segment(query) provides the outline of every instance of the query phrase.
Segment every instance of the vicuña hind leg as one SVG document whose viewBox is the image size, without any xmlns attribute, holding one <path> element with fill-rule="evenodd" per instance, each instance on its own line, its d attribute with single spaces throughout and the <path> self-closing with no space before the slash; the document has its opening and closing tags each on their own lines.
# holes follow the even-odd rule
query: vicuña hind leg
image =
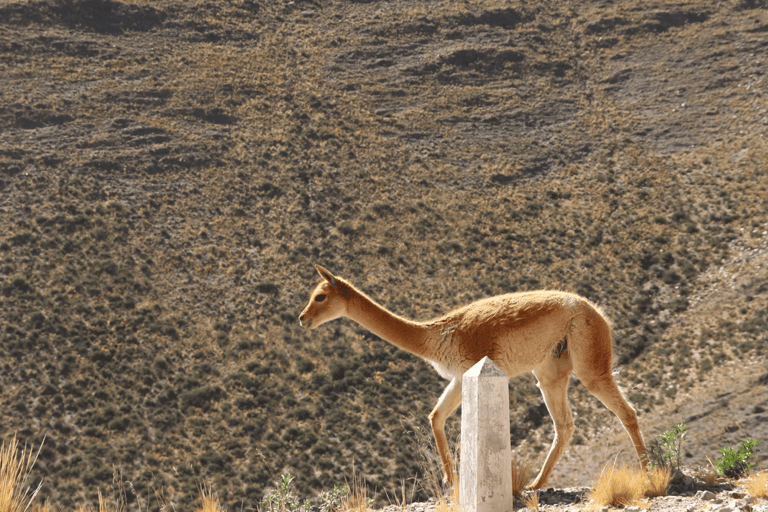
<svg viewBox="0 0 768 512">
<path fill-rule="evenodd" d="M 595 396 L 620 419 L 624 428 L 630 437 L 641 463 L 642 467 L 646 469 L 645 451 L 644 442 L 640 431 L 636 412 L 624 398 L 621 392 L 613 379 L 612 375 L 608 374 L 600 377 L 582 381 L 590 392 Z"/>
<path fill-rule="evenodd" d="M 544 366 L 533 371 L 536 376 L 546 404 L 555 426 L 555 436 L 549 453 L 539 474 L 528 487 L 532 489 L 537 489 L 545 485 L 553 470 L 555 465 L 562 455 L 574 431 L 574 424 L 567 397 L 568 382 L 572 369 L 569 355 L 565 354 L 560 359 L 552 355 Z"/>
<path fill-rule="evenodd" d="M 612 338 L 609 325 L 602 315 L 595 310 L 591 309 L 585 312 L 584 316 L 572 322 L 569 332 L 569 349 L 577 375 L 586 388 L 620 419 L 632 442 L 643 467 L 646 467 L 644 442 L 639 428 L 636 411 L 628 404 L 615 382 L 612 373 Z"/>
</svg>

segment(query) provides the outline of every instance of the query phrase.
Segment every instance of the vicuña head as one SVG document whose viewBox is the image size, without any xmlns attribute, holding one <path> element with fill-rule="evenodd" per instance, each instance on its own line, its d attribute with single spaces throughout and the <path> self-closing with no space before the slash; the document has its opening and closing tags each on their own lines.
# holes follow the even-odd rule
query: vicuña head
<svg viewBox="0 0 768 512">
<path fill-rule="evenodd" d="M 309 303 L 300 316 L 300 323 L 302 327 L 314 329 L 329 321 L 345 316 L 347 303 L 344 299 L 344 294 L 348 295 L 350 287 L 334 276 L 322 267 L 316 264 L 316 269 L 324 279 L 315 289 L 311 295 Z"/>
<path fill-rule="evenodd" d="M 315 264 L 322 279 L 310 295 L 309 303 L 298 318 L 302 326 L 313 329 L 329 321 L 342 317 L 348 317 L 390 343 L 427 360 L 449 383 L 429 416 L 441 461 L 445 481 L 452 484 L 454 473 L 444 429 L 445 420 L 461 403 L 462 374 L 486 355 L 511 377 L 527 371 L 534 372 L 555 426 L 555 438 L 543 467 L 529 487 L 536 490 L 545 484 L 571 437 L 574 427 L 567 396 L 569 377 L 574 370 L 588 390 L 618 416 L 631 439 L 643 466 L 645 449 L 635 410 L 627 403 L 612 377 L 612 338 L 609 324 L 599 309 L 582 296 L 560 291 L 539 291 L 512 293 L 483 299 L 428 321 L 416 322 L 396 315 L 374 301 L 347 281 Z"/>
</svg>

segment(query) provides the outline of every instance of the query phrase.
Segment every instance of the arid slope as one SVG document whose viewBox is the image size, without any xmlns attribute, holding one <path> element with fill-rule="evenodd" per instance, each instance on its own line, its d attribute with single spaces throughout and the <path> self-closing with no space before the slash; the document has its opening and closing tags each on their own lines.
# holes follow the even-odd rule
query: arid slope
<svg viewBox="0 0 768 512">
<path fill-rule="evenodd" d="M 537 288 L 577 291 L 602 305 L 615 323 L 617 370 L 649 436 L 693 416 L 713 430 L 691 439 L 691 463 L 715 456 L 722 439 L 763 436 L 768 309 L 768 167 L 766 75 L 768 19 L 764 0 L 522 2 L 202 0 L 0 0 L 0 434 L 38 443 L 46 437 L 35 477 L 45 477 L 44 495 L 66 510 L 112 485 L 114 473 L 133 486 L 128 499 L 154 511 L 165 499 L 179 510 L 192 509 L 200 481 L 212 483 L 228 510 L 253 509 L 279 473 L 289 470 L 306 498 L 361 473 L 379 504 L 420 473 L 410 432 L 422 427 L 444 384 L 425 363 L 388 345 L 346 320 L 309 334 L 296 321 L 317 276 L 311 264 L 321 262 L 400 314 L 425 319 L 486 295 Z M 571 391 L 578 428 L 573 447 L 552 485 L 589 484 L 591 464 L 612 456 L 604 451 L 606 432 L 628 445 L 609 413 L 575 381 Z M 531 376 L 511 380 L 512 439 L 522 457 L 539 462 L 551 441 L 552 427 Z M 731 407 L 732 423 L 706 422 L 711 407 Z"/>
</svg>

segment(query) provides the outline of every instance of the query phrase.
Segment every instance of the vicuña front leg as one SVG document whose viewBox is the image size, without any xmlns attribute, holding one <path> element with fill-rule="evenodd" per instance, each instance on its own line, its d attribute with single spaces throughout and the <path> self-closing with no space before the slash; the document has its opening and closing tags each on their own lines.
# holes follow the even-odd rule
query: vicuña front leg
<svg viewBox="0 0 768 512">
<path fill-rule="evenodd" d="M 568 356 L 561 359 L 552 359 L 550 364 L 543 368 L 533 371 L 539 381 L 539 385 L 549 412 L 553 420 L 555 429 L 555 436 L 550 450 L 541 471 L 535 479 L 527 488 L 532 489 L 538 489 L 546 484 L 557 462 L 561 457 L 570 440 L 574 430 L 574 424 L 567 397 L 567 389 L 572 366 Z"/>
<path fill-rule="evenodd" d="M 430 414 L 429 417 L 438 452 L 441 459 L 443 474 L 443 482 L 451 485 L 455 485 L 454 478 L 454 470 L 444 430 L 445 420 L 457 409 L 461 402 L 461 376 L 452 378 L 450 383 L 441 396 L 436 406 Z"/>
</svg>

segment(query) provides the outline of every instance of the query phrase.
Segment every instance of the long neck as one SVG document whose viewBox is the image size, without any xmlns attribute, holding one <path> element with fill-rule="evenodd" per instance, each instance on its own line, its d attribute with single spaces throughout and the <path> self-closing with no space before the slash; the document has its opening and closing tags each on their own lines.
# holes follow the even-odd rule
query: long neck
<svg viewBox="0 0 768 512">
<path fill-rule="evenodd" d="M 398 347 L 420 357 L 432 359 L 433 355 L 428 343 L 429 337 L 428 329 L 423 325 L 396 315 L 375 302 L 359 290 L 352 288 L 347 310 L 347 316 L 381 338 Z"/>
</svg>

